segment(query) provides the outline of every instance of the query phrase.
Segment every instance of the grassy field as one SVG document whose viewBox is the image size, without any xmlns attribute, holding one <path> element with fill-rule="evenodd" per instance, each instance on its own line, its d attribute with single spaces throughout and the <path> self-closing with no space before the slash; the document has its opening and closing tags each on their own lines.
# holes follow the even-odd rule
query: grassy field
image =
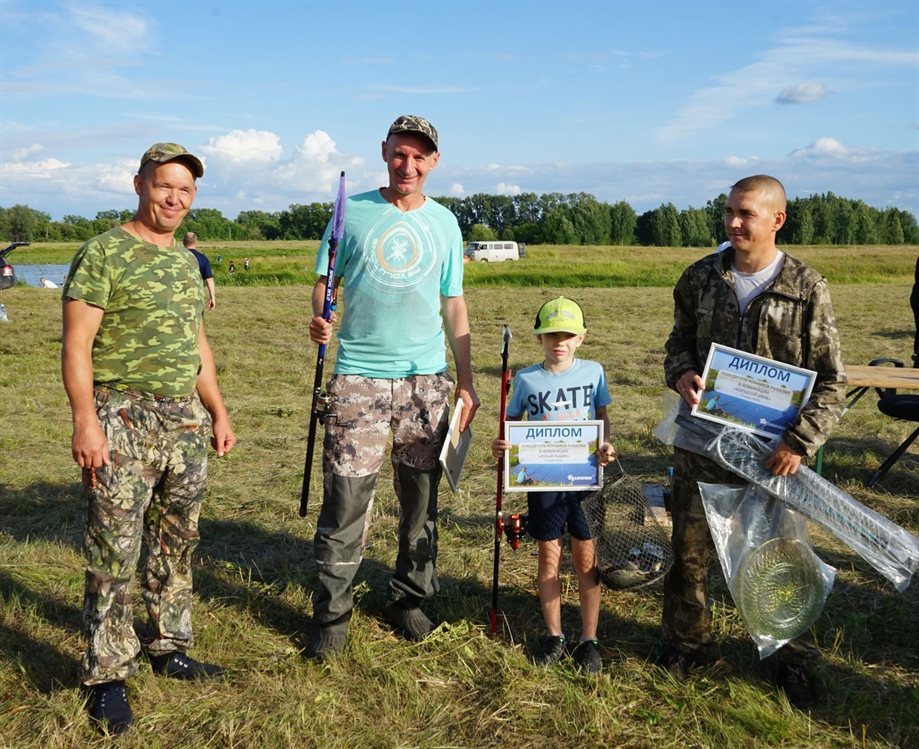
<svg viewBox="0 0 919 749">
<path fill-rule="evenodd" d="M 240 442 L 233 454 L 212 462 L 196 574 L 196 647 L 193 653 L 229 668 L 226 682 L 198 686 L 155 678 L 145 662 L 129 686 L 136 726 L 119 744 L 126 747 L 756 747 L 919 747 L 919 583 L 900 595 L 849 548 L 812 525 L 814 548 L 838 570 L 836 585 L 814 630 L 823 651 L 821 703 L 810 715 L 795 711 L 771 686 L 722 583 L 713 589 L 717 645 L 710 665 L 682 685 L 652 666 L 661 612 L 661 589 L 603 593 L 600 632 L 606 671 L 594 680 L 565 667 L 545 672 L 529 664 L 526 655 L 542 634 L 535 588 L 535 546 L 502 551 L 501 629 L 498 638 L 488 638 L 495 473 L 487 446 L 497 427 L 501 324 L 512 326 L 511 366 L 518 369 L 540 358 L 530 330 L 536 305 L 562 292 L 584 303 L 590 332 L 580 355 L 603 362 L 611 378 L 613 434 L 626 471 L 662 483 L 671 458 L 651 432 L 661 416 L 663 344 L 672 318 L 669 283 L 698 250 L 647 248 L 542 248 L 519 264 L 470 268 L 467 298 L 472 322 L 476 386 L 483 405 L 473 425 L 476 435 L 459 493 L 441 490 L 439 630 L 420 645 L 398 639 L 380 619 L 394 556 L 398 508 L 387 473 L 380 479 L 367 554 L 356 584 L 357 609 L 345 657 L 324 667 L 303 661 L 315 575 L 311 546 L 319 501 L 319 469 L 315 470 L 308 518 L 297 515 L 315 351 L 305 335 L 310 289 L 303 285 L 218 288 L 218 308 L 206 317 L 222 386 Z M 0 293 L 12 322 L 0 324 L 0 747 L 89 747 L 110 745 L 89 727 L 78 682 L 83 574 L 79 472 L 69 456 L 70 412 L 59 380 L 60 310 L 55 292 L 21 287 Z M 847 363 L 865 363 L 875 356 L 909 357 L 913 329 L 908 300 L 917 248 L 794 249 L 829 276 Z M 867 505 L 919 534 L 919 456 L 914 445 L 874 492 L 861 484 L 912 427 L 879 414 L 870 395 L 844 417 L 826 452 L 825 475 Z M 564 621 L 572 634 L 578 625 L 575 575 L 566 566 Z M 515 276 L 528 266 L 541 275 L 543 266 L 569 267 L 568 284 Z M 256 269 L 264 262 L 308 262 L 308 256 L 261 256 L 244 246 Z M 618 288 L 604 283 L 603 267 L 624 277 Z M 143 607 L 138 595 L 134 615 L 143 632 Z M 507 511 L 521 509 L 516 497 L 504 503 Z"/>
</svg>

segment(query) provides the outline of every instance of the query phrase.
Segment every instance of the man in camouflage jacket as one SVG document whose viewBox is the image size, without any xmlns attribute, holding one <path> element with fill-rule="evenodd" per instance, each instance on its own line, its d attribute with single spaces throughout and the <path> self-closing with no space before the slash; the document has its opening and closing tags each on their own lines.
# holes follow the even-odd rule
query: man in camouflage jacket
<svg viewBox="0 0 919 749">
<path fill-rule="evenodd" d="M 777 250 L 774 237 L 785 221 L 786 200 L 783 185 L 772 177 L 759 175 L 739 181 L 732 189 L 725 210 L 725 226 L 732 246 L 723 253 L 707 256 L 688 267 L 676 284 L 674 325 L 666 345 L 665 374 L 667 385 L 678 392 L 689 407 L 697 404 L 704 389 L 701 375 L 712 342 L 818 372 L 812 394 L 796 420 L 789 425 L 766 464 L 775 475 L 794 474 L 804 456 L 812 457 L 825 441 L 842 413 L 846 383 L 837 331 L 826 279 L 802 262 Z M 703 457 L 676 447 L 672 508 L 675 563 L 666 581 L 662 632 L 666 648 L 659 662 L 680 678 L 695 662 L 700 651 L 711 642 L 711 616 L 708 606 L 708 576 L 715 554 L 697 483 L 739 484 L 741 479 Z M 813 701 L 812 680 L 804 666 L 816 653 L 806 638 L 797 638 L 779 651 L 778 681 L 794 705 L 808 708 Z"/>
<path fill-rule="evenodd" d="M 205 489 L 208 435 L 219 456 L 231 450 L 236 440 L 218 387 L 214 360 L 203 329 L 204 290 L 194 257 L 174 241 L 174 234 L 191 206 L 203 163 L 176 143 L 158 143 L 145 152 L 133 184 L 140 201 L 134 219 L 86 242 L 76 253 L 63 289 L 62 377 L 73 415 L 72 455 L 82 470 L 87 511 L 84 544 L 87 559 L 83 623 L 87 646 L 81 663 L 82 681 L 89 691 L 89 715 L 106 731 L 123 734 L 133 722 L 124 681 L 135 672 L 140 645 L 132 624 L 130 586 L 145 546 L 140 588 L 155 632 L 146 648 L 155 672 L 174 678 L 189 679 L 221 675 L 221 668 L 193 660 L 184 653 L 193 643 L 191 623 L 192 583 L 191 558 L 198 541 L 198 517 Z"/>
</svg>

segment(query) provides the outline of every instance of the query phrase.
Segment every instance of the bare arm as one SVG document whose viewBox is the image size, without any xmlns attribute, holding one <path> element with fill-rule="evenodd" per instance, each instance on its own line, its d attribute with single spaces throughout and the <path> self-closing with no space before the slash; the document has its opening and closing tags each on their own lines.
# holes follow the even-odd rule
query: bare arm
<svg viewBox="0 0 919 749">
<path fill-rule="evenodd" d="M 465 407 L 461 427 L 461 432 L 470 424 L 480 403 L 473 385 L 471 361 L 471 338 L 466 304 L 463 296 L 442 298 L 442 311 L 446 333 L 456 365 L 457 374 L 456 399 L 463 400 Z"/>
<path fill-rule="evenodd" d="M 196 389 L 203 404 L 211 415 L 213 423 L 212 444 L 219 457 L 230 451 L 236 443 L 236 438 L 218 386 L 216 371 L 212 350 L 206 337 L 203 324 L 199 327 L 198 343 L 201 359 L 201 369 L 196 382 Z"/>
<path fill-rule="evenodd" d="M 71 406 L 73 427 L 71 448 L 74 460 L 81 468 L 93 468 L 111 464 L 107 439 L 98 420 L 93 399 L 93 376 L 92 345 L 103 316 L 103 310 L 79 300 L 66 300 L 63 305 L 63 341 L 61 359 L 63 383 Z"/>
<path fill-rule="evenodd" d="M 215 283 L 213 278 L 206 279 L 206 284 L 209 294 L 208 309 L 214 309 L 216 306 Z"/>
</svg>

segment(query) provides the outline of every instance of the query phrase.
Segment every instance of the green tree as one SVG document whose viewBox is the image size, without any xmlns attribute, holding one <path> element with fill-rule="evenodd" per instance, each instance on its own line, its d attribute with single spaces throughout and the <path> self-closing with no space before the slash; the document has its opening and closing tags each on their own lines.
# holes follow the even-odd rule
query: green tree
<svg viewBox="0 0 919 749">
<path fill-rule="evenodd" d="M 705 209 L 697 209 L 689 208 L 679 213 L 680 232 L 683 246 L 706 247 L 713 245 L 713 236 L 710 228 L 709 215 Z"/>
<path fill-rule="evenodd" d="M 605 245 L 610 243 L 610 215 L 608 206 L 601 204 L 592 196 L 581 194 L 571 207 L 568 214 L 579 244 L 586 245 Z"/>
<path fill-rule="evenodd" d="M 561 207 L 555 207 L 546 211 L 543 223 L 543 241 L 550 244 L 578 244 L 578 236 L 565 208 Z"/>
<path fill-rule="evenodd" d="M 470 229 L 468 237 L 470 241 L 489 241 L 498 239 L 497 233 L 492 229 L 484 224 L 476 223 Z"/>
<path fill-rule="evenodd" d="M 35 238 L 35 233 L 38 222 L 34 211 L 26 205 L 18 204 L 6 210 L 4 217 L 4 225 L 5 233 L 10 241 L 30 241 Z"/>
<path fill-rule="evenodd" d="M 634 244 L 636 240 L 635 233 L 637 221 L 637 215 L 631 205 L 624 201 L 620 201 L 609 207 L 610 217 L 610 242 L 615 245 L 629 245 Z"/>
</svg>

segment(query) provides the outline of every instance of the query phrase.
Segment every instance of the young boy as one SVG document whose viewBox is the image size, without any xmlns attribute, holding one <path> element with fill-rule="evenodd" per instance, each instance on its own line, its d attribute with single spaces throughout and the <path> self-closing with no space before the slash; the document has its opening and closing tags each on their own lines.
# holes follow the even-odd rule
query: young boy
<svg viewBox="0 0 919 749">
<path fill-rule="evenodd" d="M 575 354 L 583 342 L 586 329 L 582 310 L 574 301 L 560 297 L 542 305 L 536 316 L 534 331 L 544 350 L 544 361 L 517 372 L 507 410 L 507 419 L 543 421 L 601 420 L 603 424 L 603 441 L 597 452 L 598 463 L 605 466 L 615 457 L 615 450 L 608 441 L 609 425 L 606 409 L 611 400 L 603 367 L 595 362 L 576 359 Z M 588 673 L 596 674 L 602 670 L 602 661 L 596 637 L 600 603 L 600 589 L 592 539 L 580 502 L 583 496 L 580 492 L 553 491 L 528 493 L 528 533 L 538 541 L 538 564 L 537 583 L 541 609 L 548 633 L 543 642 L 542 652 L 535 659 L 537 664 L 547 667 L 555 664 L 567 654 L 567 644 L 561 622 L 561 590 L 559 570 L 562 553 L 561 537 L 566 528 L 571 535 L 571 556 L 577 574 L 582 623 L 581 639 L 571 656 Z M 510 446 L 502 437 L 492 442 L 492 454 L 499 460 Z"/>
</svg>

